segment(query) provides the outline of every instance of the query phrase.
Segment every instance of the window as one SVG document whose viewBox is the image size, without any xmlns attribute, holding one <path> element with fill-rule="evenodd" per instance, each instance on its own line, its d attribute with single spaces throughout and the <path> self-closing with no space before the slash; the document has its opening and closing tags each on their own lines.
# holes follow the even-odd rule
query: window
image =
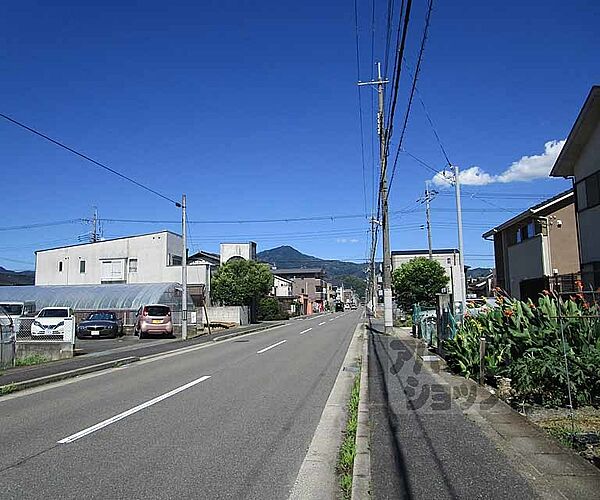
<svg viewBox="0 0 600 500">
<path fill-rule="evenodd" d="M 63 270 L 63 263 L 64 262 L 60 261 L 58 263 L 58 272 L 62 272 Z"/>
<path fill-rule="evenodd" d="M 80 260 L 79 265 L 79 269 L 80 273 L 85 273 L 86 271 L 86 261 L 84 260 Z"/>
<path fill-rule="evenodd" d="M 600 172 L 592 175 L 585 179 L 586 201 L 587 201 L 586 205 L 588 208 L 600 204 L 600 181 L 599 183 Z"/>
<path fill-rule="evenodd" d="M 535 235 L 535 226 L 533 221 L 527 225 L 527 238 L 533 238 Z"/>
<path fill-rule="evenodd" d="M 176 266 L 181 266 L 182 264 L 182 257 L 177 255 L 171 255 L 171 264 L 169 265 Z"/>
<path fill-rule="evenodd" d="M 130 273 L 137 272 L 138 268 L 138 259 L 130 259 L 129 262 L 129 271 Z"/>
<path fill-rule="evenodd" d="M 580 182 L 576 184 L 577 202 L 578 212 L 587 208 L 587 203 L 586 186 L 585 182 Z"/>
<path fill-rule="evenodd" d="M 101 281 L 104 282 L 125 281 L 125 259 L 120 259 L 116 260 L 101 260 Z"/>
</svg>

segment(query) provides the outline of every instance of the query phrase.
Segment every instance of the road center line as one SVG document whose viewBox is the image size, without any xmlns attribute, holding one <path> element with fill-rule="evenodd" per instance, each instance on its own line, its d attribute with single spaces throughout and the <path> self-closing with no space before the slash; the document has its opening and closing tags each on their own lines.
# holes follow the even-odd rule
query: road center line
<svg viewBox="0 0 600 500">
<path fill-rule="evenodd" d="M 334 321 L 335 318 L 331 318 L 331 319 L 328 320 L 330 321 Z"/>
<path fill-rule="evenodd" d="M 267 347 L 261 350 L 257 351 L 257 354 L 261 354 L 267 351 L 284 343 L 288 341 L 287 340 L 283 340 L 279 342 L 278 342 Z"/>
<path fill-rule="evenodd" d="M 317 325 L 320 326 L 326 324 L 326 322 L 322 322 Z"/>
<path fill-rule="evenodd" d="M 212 377 L 210 376 L 204 376 L 197 379 L 177 388 L 128 410 L 96 424 L 72 435 L 58 441 L 58 444 L 68 444 L 99 430 L 142 410 L 194 386 Z"/>
<path fill-rule="evenodd" d="M 312 330 L 314 328 L 310 327 L 312 328 L 309 328 L 300 332 L 300 336 L 301 335 L 308 332 Z"/>
</svg>

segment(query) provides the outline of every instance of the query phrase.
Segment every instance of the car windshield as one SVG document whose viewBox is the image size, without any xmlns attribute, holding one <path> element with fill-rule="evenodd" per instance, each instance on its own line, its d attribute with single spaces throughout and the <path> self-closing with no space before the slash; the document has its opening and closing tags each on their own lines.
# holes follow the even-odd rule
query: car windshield
<svg viewBox="0 0 600 500">
<path fill-rule="evenodd" d="M 114 313 L 106 312 L 94 312 L 96 313 L 92 313 L 88 316 L 87 320 L 97 320 L 112 321 L 116 320 L 116 316 Z"/>
<path fill-rule="evenodd" d="M 165 306 L 147 306 L 146 308 L 146 312 L 148 316 L 167 316 L 170 311 L 169 307 Z"/>
<path fill-rule="evenodd" d="M 23 305 L 21 304 L 0 304 L 0 308 L 4 309 L 8 315 L 13 316 L 21 316 L 23 313 Z"/>
<path fill-rule="evenodd" d="M 45 309 L 40 312 L 39 317 L 56 318 L 62 318 L 67 317 L 69 316 L 68 311 L 67 309 Z"/>
</svg>

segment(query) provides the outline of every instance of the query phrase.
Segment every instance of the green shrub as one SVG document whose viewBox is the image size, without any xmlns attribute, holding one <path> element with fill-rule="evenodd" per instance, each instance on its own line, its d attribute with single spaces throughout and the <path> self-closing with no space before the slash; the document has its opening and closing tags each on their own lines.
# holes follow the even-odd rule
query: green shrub
<svg viewBox="0 0 600 500">
<path fill-rule="evenodd" d="M 570 385 L 575 405 L 600 405 L 600 323 L 598 306 L 588 304 L 576 296 L 565 301 L 559 301 L 554 297 L 546 295 L 540 297 L 536 305 L 531 301 L 525 302 L 506 297 L 499 297 L 498 306 L 478 316 L 466 318 L 454 338 L 444 342 L 444 351 L 450 368 L 468 378 L 475 378 L 479 371 L 479 337 L 486 337 L 486 351 L 484 366 L 486 376 L 492 380 L 495 375 L 512 379 L 512 387 L 518 399 L 545 405 L 560 406 L 568 404 L 567 372 L 565 366 L 565 350 L 568 362 Z M 564 352 L 559 315 L 563 317 L 562 325 L 565 341 Z"/>
<path fill-rule="evenodd" d="M 278 300 L 272 297 L 268 297 L 266 298 L 260 299 L 258 306 L 258 319 L 263 321 L 274 320 L 278 320 L 289 319 L 289 314 L 283 307 Z"/>
</svg>

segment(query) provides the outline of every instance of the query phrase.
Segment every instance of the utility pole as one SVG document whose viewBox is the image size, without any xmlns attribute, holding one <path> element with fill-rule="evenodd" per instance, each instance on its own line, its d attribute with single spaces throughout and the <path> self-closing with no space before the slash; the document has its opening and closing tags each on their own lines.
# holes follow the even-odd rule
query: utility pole
<svg viewBox="0 0 600 500">
<path fill-rule="evenodd" d="M 428 243 L 429 258 L 431 261 L 433 257 L 432 252 L 432 237 L 431 232 L 430 209 L 430 202 L 432 198 L 432 194 L 430 190 L 430 182 L 426 181 L 425 197 L 426 211 L 426 223 Z"/>
<path fill-rule="evenodd" d="M 359 82 L 358 85 L 377 85 L 378 99 L 378 104 L 377 125 L 380 142 L 380 191 L 379 193 L 382 204 L 381 211 L 381 217 L 383 248 L 383 282 L 384 304 L 384 331 L 387 333 L 392 333 L 393 327 L 392 302 L 391 277 L 391 264 L 390 239 L 388 213 L 387 158 L 387 146 L 388 132 L 385 127 L 384 86 L 389 81 L 383 79 L 381 73 L 381 63 L 377 62 L 377 70 L 378 80 L 367 82 Z"/>
<path fill-rule="evenodd" d="M 94 210 L 92 219 L 91 223 L 92 227 L 92 231 L 90 235 L 90 241 L 93 243 L 100 241 L 101 236 L 100 235 L 98 215 L 98 211 L 96 206 L 93 207 Z"/>
<path fill-rule="evenodd" d="M 186 195 L 183 193 L 181 206 L 182 210 L 182 238 L 183 242 L 182 257 L 182 307 L 181 332 L 182 340 L 187 340 L 187 285 L 187 226 L 186 203 Z"/>
<path fill-rule="evenodd" d="M 454 174 L 455 191 L 458 234 L 459 255 L 460 273 L 460 279 L 462 295 L 461 298 L 461 312 L 464 316 L 466 309 L 466 282 L 464 268 L 464 254 L 463 235 L 462 214 L 461 195 L 460 191 L 459 170 L 459 166 L 453 166 Z"/>
</svg>

